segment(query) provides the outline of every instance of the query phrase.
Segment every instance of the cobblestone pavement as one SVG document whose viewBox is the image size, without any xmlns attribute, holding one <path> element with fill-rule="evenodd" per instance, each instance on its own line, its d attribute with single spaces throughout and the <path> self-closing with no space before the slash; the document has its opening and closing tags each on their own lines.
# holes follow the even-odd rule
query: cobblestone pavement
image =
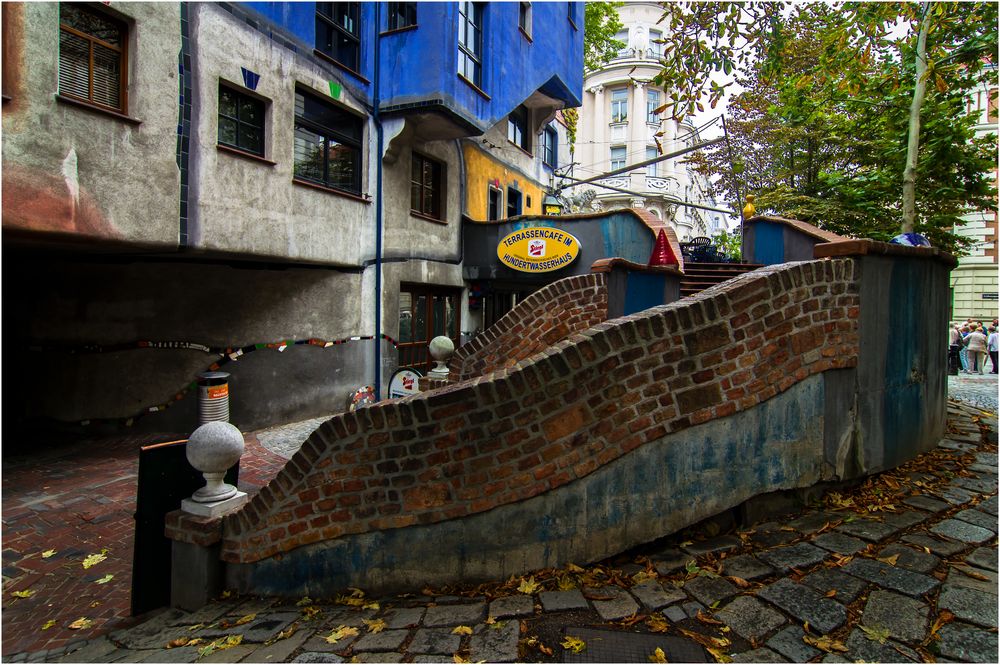
<svg viewBox="0 0 1000 665">
<path fill-rule="evenodd" d="M 286 459 L 290 459 L 312 432 L 331 416 L 327 416 L 283 425 L 281 425 L 258 431 L 255 434 L 262 445 L 272 452 Z"/>
<path fill-rule="evenodd" d="M 948 376 L 948 393 L 951 398 L 962 401 L 985 410 L 997 412 L 998 406 L 998 374 L 966 374 L 962 373 L 956 376 Z"/>
<path fill-rule="evenodd" d="M 3 526 L 2 567 L 3 583 L 2 650 L 4 655 L 27 651 L 59 650 L 133 620 L 129 616 L 136 488 L 139 448 L 156 442 L 181 439 L 184 435 L 160 437 L 134 435 L 78 441 L 70 445 L 38 446 L 43 451 L 4 456 L 2 480 L 3 499 L 2 516 Z M 266 484 L 286 461 L 263 447 L 253 434 L 248 434 L 241 464 L 240 487 L 253 493 Z M 88 555 L 103 553 L 106 559 L 87 569 L 81 565 Z M 71 629 L 70 625 L 81 617 L 91 622 L 87 627 Z M 31 594 L 22 598 L 12 594 Z"/>
<path fill-rule="evenodd" d="M 374 599 L 354 590 L 332 599 L 225 598 L 192 613 L 167 609 L 141 624 L 112 632 L 69 649 L 12 656 L 7 661 L 121 662 L 650 662 L 659 647 L 668 663 L 722 660 L 737 662 L 997 662 L 997 416 L 954 402 L 949 407 L 949 433 L 937 448 L 900 468 L 878 475 L 853 488 L 830 491 L 807 510 L 740 529 L 727 529 L 715 521 L 598 565 L 535 572 L 532 576 L 468 588 L 427 589 L 406 595 Z"/>
</svg>

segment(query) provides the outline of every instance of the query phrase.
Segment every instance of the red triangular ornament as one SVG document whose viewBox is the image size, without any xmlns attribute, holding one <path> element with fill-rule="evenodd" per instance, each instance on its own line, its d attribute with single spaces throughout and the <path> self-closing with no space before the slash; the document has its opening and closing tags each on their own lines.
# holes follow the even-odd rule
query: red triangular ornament
<svg viewBox="0 0 1000 665">
<path fill-rule="evenodd" d="M 657 266 L 680 265 L 666 237 L 664 230 L 660 228 L 648 265 L 653 266 Z"/>
</svg>

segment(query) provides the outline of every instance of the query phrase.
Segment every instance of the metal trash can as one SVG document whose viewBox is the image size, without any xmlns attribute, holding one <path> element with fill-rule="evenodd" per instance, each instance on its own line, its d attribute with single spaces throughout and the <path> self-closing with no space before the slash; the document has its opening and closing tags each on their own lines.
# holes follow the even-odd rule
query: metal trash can
<svg viewBox="0 0 1000 665">
<path fill-rule="evenodd" d="M 229 422 L 229 400 L 228 379 L 231 374 L 224 372 L 204 372 L 198 375 L 199 409 L 199 425 L 216 421 Z"/>
</svg>

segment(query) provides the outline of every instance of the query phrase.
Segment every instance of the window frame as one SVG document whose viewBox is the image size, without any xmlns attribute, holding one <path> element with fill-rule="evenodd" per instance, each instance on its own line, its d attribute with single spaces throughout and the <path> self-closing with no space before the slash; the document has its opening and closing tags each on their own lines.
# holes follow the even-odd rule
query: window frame
<svg viewBox="0 0 1000 665">
<path fill-rule="evenodd" d="M 610 148 L 609 163 L 609 170 L 613 171 L 619 168 L 624 168 L 627 164 L 627 148 L 624 146 L 613 146 Z M 616 165 L 616 151 L 621 151 L 620 156 L 620 164 Z"/>
<path fill-rule="evenodd" d="M 68 100 L 97 109 L 127 116 L 129 107 L 128 101 L 129 57 L 129 41 L 131 37 L 131 27 L 128 22 L 109 13 L 82 3 L 59 3 L 59 39 L 60 43 L 57 73 L 57 84 L 58 95 Z M 64 68 L 63 61 L 62 36 L 63 32 L 88 41 L 87 83 L 88 97 L 83 97 L 63 89 L 62 82 Z M 118 53 L 118 87 L 119 107 L 113 106 L 94 100 L 94 43 Z M 116 46 L 64 23 L 62 13 L 63 9 L 70 6 L 76 11 L 81 11 L 100 18 L 118 27 L 121 46 Z"/>
<path fill-rule="evenodd" d="M 502 219 L 501 212 L 505 210 L 504 199 L 504 194 L 502 189 L 488 184 L 487 201 L 487 221 L 496 221 Z M 494 194 L 496 195 L 496 207 L 494 212 L 492 199 Z"/>
<path fill-rule="evenodd" d="M 628 122 L 628 96 L 629 89 L 626 87 L 612 89 L 609 96 L 610 104 L 610 115 L 612 124 L 624 123 Z M 623 99 L 615 99 L 616 93 L 624 93 Z M 618 108 L 616 112 L 616 105 Z"/>
<path fill-rule="evenodd" d="M 540 146 L 541 158 L 544 165 L 553 170 L 557 168 L 558 164 L 558 134 L 555 128 L 550 123 L 543 128 L 541 133 L 542 139 Z"/>
<path fill-rule="evenodd" d="M 483 25 L 485 12 L 484 3 L 466 0 L 458 4 L 458 62 L 459 68 L 458 75 L 479 90 L 483 89 L 482 73 L 483 69 Z M 474 30 L 474 37 L 472 46 L 465 43 L 468 39 L 462 40 L 463 29 L 467 36 L 470 25 Z M 472 62 L 473 74 L 471 80 L 466 74 L 466 69 L 463 65 L 467 62 Z M 471 21 L 466 12 L 468 8 L 472 8 L 472 16 Z"/>
<path fill-rule="evenodd" d="M 267 101 L 257 96 L 248 94 L 237 87 L 220 79 L 219 84 L 219 100 L 217 112 L 217 125 L 218 129 L 217 144 L 221 146 L 257 157 L 266 158 L 267 150 L 267 115 L 268 105 Z M 256 151 L 239 144 L 240 129 L 241 125 L 248 125 L 259 130 L 260 134 L 260 152 Z M 240 119 L 239 115 L 242 108 L 240 104 L 241 98 L 259 106 L 260 114 L 260 125 L 256 126 Z M 237 96 L 237 117 L 223 116 L 221 98 L 224 90 Z M 235 144 L 224 142 L 221 133 L 221 122 L 224 118 L 235 121 L 237 132 L 237 140 Z"/>
<path fill-rule="evenodd" d="M 410 187 L 410 211 L 413 215 L 439 222 L 446 222 L 447 174 L 446 164 L 441 161 L 416 151 L 411 151 Z M 414 172 L 419 163 L 419 174 L 424 175 L 423 166 L 428 163 L 432 168 L 432 181 L 429 185 L 423 181 L 422 177 L 420 181 L 414 181 Z M 429 189 L 431 193 L 431 211 L 424 210 L 423 205 L 425 201 L 424 192 Z M 413 201 L 414 185 L 420 190 L 419 200 L 420 208 L 414 208 Z"/>
<path fill-rule="evenodd" d="M 532 148 L 531 135 L 529 130 L 530 124 L 530 110 L 522 104 L 517 107 L 508 115 L 507 132 L 507 138 L 509 142 L 517 146 L 529 154 L 532 154 Z"/>
<path fill-rule="evenodd" d="M 323 98 L 318 94 L 304 87 L 298 86 L 294 89 L 296 97 L 302 95 L 304 99 L 303 106 L 305 106 L 305 99 L 310 97 L 315 101 L 356 122 L 359 137 L 356 139 L 332 127 L 327 126 L 306 116 L 299 116 L 297 108 L 298 104 L 296 99 L 293 127 L 293 180 L 325 189 L 358 197 L 362 197 L 362 178 L 364 171 L 364 142 L 365 120 L 347 109 Z M 304 130 L 324 137 L 323 160 L 324 179 L 319 180 L 296 173 L 299 162 L 295 146 L 295 134 L 300 128 Z M 330 182 L 330 140 L 354 150 L 357 166 L 353 174 L 351 189 Z"/>
<path fill-rule="evenodd" d="M 417 2 L 387 2 L 387 22 L 386 32 L 395 32 L 415 28 L 417 25 Z M 398 24 L 393 26 L 394 18 Z"/>
<path fill-rule="evenodd" d="M 648 164 L 645 168 L 645 173 L 647 176 L 658 177 L 658 167 L 660 163 L 656 163 Z M 653 159 L 660 156 L 659 150 L 654 146 L 650 146 L 646 145 L 646 155 L 645 160 Z"/>
<path fill-rule="evenodd" d="M 402 309 L 397 305 L 400 315 L 400 323 L 397 329 L 397 359 L 399 368 L 412 368 L 420 370 L 425 374 L 432 368 L 433 362 L 429 352 L 429 345 L 435 331 L 434 304 L 435 299 L 440 298 L 451 300 L 451 310 L 454 315 L 454 330 L 448 330 L 447 319 L 443 323 L 444 334 L 450 338 L 457 348 L 460 344 L 462 316 L 461 307 L 461 289 L 427 284 L 413 284 L 401 283 L 398 290 L 400 302 L 404 293 L 410 295 L 410 305 L 407 310 L 410 314 L 410 334 L 406 337 L 401 329 Z M 421 333 L 424 339 L 414 340 L 413 324 L 417 321 L 418 305 L 420 297 L 425 298 L 423 309 L 424 321 L 424 328 Z M 404 337 L 411 338 L 404 341 Z"/>
<path fill-rule="evenodd" d="M 350 72 L 360 76 L 362 58 L 361 23 L 361 4 L 352 2 L 316 2 L 315 16 L 316 28 L 315 33 L 316 51 L 324 55 L 334 63 Z M 331 52 L 321 48 L 319 43 L 320 33 L 318 27 L 322 23 L 334 30 L 334 34 L 340 34 L 353 44 L 353 50 L 355 62 L 351 64 L 343 62 L 340 58 L 339 50 L 331 45 Z M 350 8 L 350 17 L 356 26 L 353 32 L 338 23 L 334 17 L 340 13 L 336 9 L 340 4 Z M 329 8 L 330 14 L 324 14 L 320 8 Z"/>
<path fill-rule="evenodd" d="M 507 185 L 506 200 L 506 218 L 516 217 L 524 214 L 524 196 L 522 192 L 511 185 Z M 512 214 L 512 205 L 516 205 L 516 212 Z"/>
<path fill-rule="evenodd" d="M 518 27 L 523 36 L 530 42 L 532 41 L 532 2 L 519 2 L 518 13 Z"/>
<path fill-rule="evenodd" d="M 653 112 L 660 107 L 660 91 L 656 89 L 651 89 L 647 88 L 646 93 L 647 118 L 646 120 L 647 124 L 652 124 L 659 125 L 662 121 L 662 116 Z M 652 98 L 655 94 L 655 99 Z"/>
</svg>

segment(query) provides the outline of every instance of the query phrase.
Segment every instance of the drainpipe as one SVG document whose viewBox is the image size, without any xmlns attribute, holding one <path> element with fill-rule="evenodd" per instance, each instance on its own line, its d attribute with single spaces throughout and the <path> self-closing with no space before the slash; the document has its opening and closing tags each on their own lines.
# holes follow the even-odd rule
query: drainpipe
<svg viewBox="0 0 1000 665">
<path fill-rule="evenodd" d="M 383 199 L 382 193 L 383 179 L 383 164 L 384 134 L 380 114 L 380 61 L 381 3 L 375 3 L 375 66 L 373 79 L 374 99 L 373 119 L 377 134 L 377 155 L 375 249 L 375 331 L 374 342 L 375 350 L 374 357 L 375 365 L 374 392 L 378 400 L 381 396 L 381 367 L 382 363 L 381 344 L 381 319 L 382 269 Z"/>
</svg>

